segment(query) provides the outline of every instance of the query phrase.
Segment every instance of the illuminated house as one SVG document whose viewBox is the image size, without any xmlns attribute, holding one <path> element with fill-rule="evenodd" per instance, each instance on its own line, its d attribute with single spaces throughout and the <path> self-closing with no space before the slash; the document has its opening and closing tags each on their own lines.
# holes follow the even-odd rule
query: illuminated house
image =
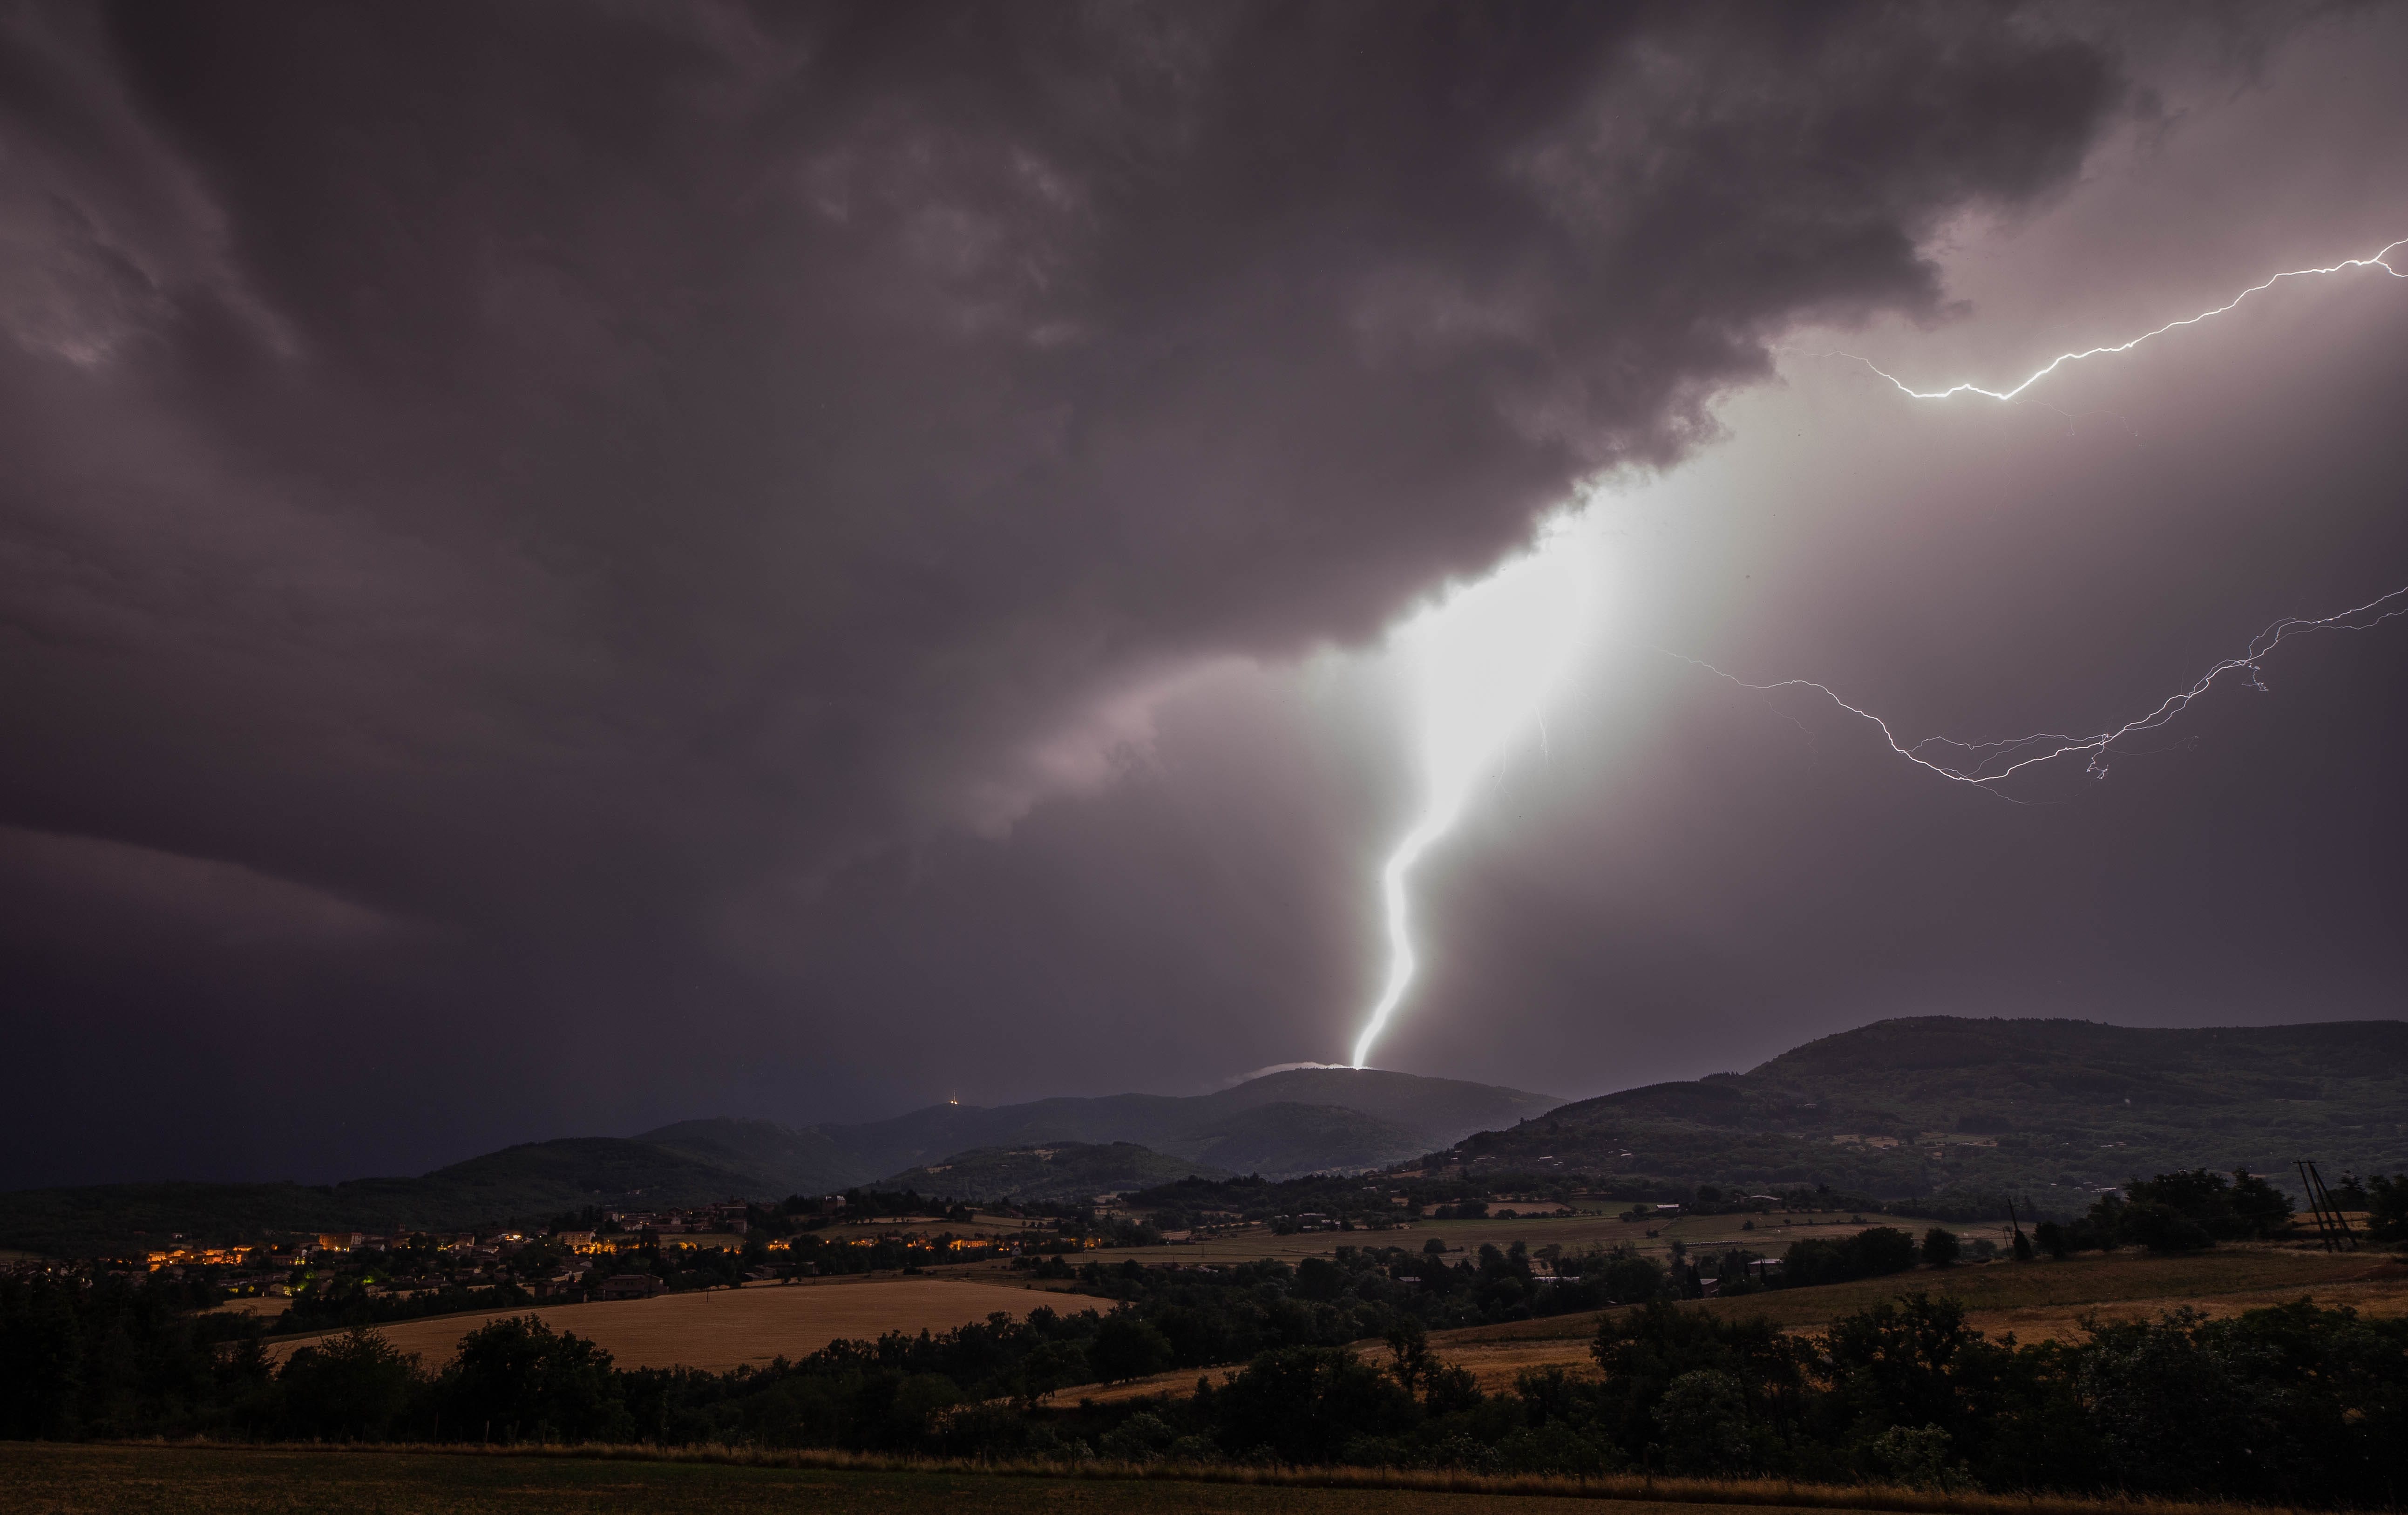
<svg viewBox="0 0 2408 1515">
<path fill-rule="evenodd" d="M 649 1274 L 621 1274 L 603 1279 L 594 1291 L 594 1297 L 605 1300 L 649 1298 L 663 1293 L 664 1284 L 658 1277 Z"/>
</svg>

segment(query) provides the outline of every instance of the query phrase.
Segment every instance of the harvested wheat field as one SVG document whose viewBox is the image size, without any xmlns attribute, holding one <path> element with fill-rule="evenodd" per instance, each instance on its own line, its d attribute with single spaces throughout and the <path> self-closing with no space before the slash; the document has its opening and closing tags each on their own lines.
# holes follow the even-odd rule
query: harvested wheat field
<svg viewBox="0 0 2408 1515">
<path fill-rule="evenodd" d="M 449 1359 L 462 1336 L 490 1320 L 534 1313 L 555 1330 L 571 1332 L 609 1351 L 621 1368 L 683 1366 L 713 1371 L 768 1364 L 775 1356 L 800 1357 L 840 1338 L 873 1338 L 888 1331 L 940 1331 L 982 1320 L 998 1310 L 1018 1319 L 1040 1304 L 1070 1312 L 1100 1302 L 1015 1286 L 938 1279 L 901 1279 L 747 1288 L 667 1294 L 650 1299 L 563 1305 L 402 1322 L 376 1328 L 402 1351 L 419 1354 L 431 1368 Z M 322 1337 L 311 1335 L 272 1344 L 278 1357 Z"/>
</svg>

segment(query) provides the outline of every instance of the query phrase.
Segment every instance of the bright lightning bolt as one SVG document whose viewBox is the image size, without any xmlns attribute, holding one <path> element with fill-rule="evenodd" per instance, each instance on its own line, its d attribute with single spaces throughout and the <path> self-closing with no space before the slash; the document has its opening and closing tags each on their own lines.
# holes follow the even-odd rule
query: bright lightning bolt
<svg viewBox="0 0 2408 1515">
<path fill-rule="evenodd" d="M 1408 682 L 1424 791 L 1420 814 L 1386 859 L 1381 877 L 1388 950 L 1388 970 L 1352 1052 L 1353 1066 L 1365 1067 L 1372 1046 L 1412 984 L 1418 967 L 1407 885 L 1414 865 L 1457 822 L 1476 784 L 1512 741 L 1538 722 L 1581 645 L 1595 596 L 1589 555 L 1568 523 L 1558 523 L 1531 552 L 1508 562 L 1484 579 L 1461 588 L 1398 628 L 1392 642 Z"/>
<path fill-rule="evenodd" d="M 1932 392 L 1917 391 L 1865 358 L 1850 353 L 1836 354 L 1859 362 L 1910 397 L 1927 400 L 1943 399 L 1969 393 L 2001 401 L 2011 401 L 2064 365 L 2094 357 L 2124 353 L 2155 337 L 2231 311 L 2251 296 L 2287 279 L 2333 275 L 2356 269 L 2380 268 L 2392 278 L 2408 278 L 2408 274 L 2386 262 L 2394 250 L 2408 245 L 2408 237 L 2388 244 L 2369 257 L 2350 259 L 2327 266 L 2304 268 L 2277 273 L 2245 289 L 2224 305 L 2165 324 L 2123 342 L 2062 353 L 2006 391 L 1988 389 L 1968 381 Z"/>
<path fill-rule="evenodd" d="M 1564 524 L 1531 551 L 1405 623 L 1395 636 L 1411 682 L 1426 789 L 1422 812 L 1387 858 L 1380 875 L 1388 946 L 1388 970 L 1353 1050 L 1353 1065 L 1359 1069 L 1414 980 L 1419 962 L 1412 936 L 1408 884 L 1416 864 L 1456 824 L 1477 779 L 1512 739 L 1539 718 L 1578 644 L 1593 598 L 1584 554 L 1573 548 Z M 1888 722 L 1818 682 L 1798 679 L 1754 684 L 1697 659 L 1668 653 L 1746 690 L 1812 689 L 1878 729 L 1892 752 L 1941 778 L 2011 800 L 1993 786 L 2023 770 L 2072 755 L 2089 754 L 2091 773 L 2104 777 L 2108 752 L 2123 738 L 2165 726 L 2229 674 L 2245 671 L 2259 689 L 2259 664 L 2287 638 L 2315 632 L 2367 629 L 2408 612 L 2408 586 L 2326 618 L 2285 618 L 2272 623 L 2239 656 L 2217 663 L 2186 688 L 2121 726 L 2086 736 L 2046 733 L 1977 744 L 1936 736 L 1903 745 Z M 2402 237 L 2366 257 L 2273 274 L 2216 307 L 2164 324 L 2124 341 L 2060 354 L 2008 389 L 1990 389 L 1969 381 L 1921 392 L 1859 355 L 1844 352 L 1912 398 L 1938 401 L 1967 393 L 2009 402 L 2069 364 L 2129 351 L 2155 337 L 2211 320 L 2285 280 L 2377 267 L 2394 279 L 2408 275 L 2386 260 L 2408 242 Z"/>
<path fill-rule="evenodd" d="M 2260 663 L 2286 639 L 2321 631 L 2366 631 L 2386 621 L 2408 614 L 2408 585 L 2357 607 L 2320 618 L 2285 617 L 2272 623 L 2249 643 L 2244 653 L 2216 663 L 2186 688 L 2166 698 L 2151 710 L 2118 726 L 2088 735 L 2040 733 L 1988 742 L 1968 743 L 1934 736 L 1903 746 L 1887 722 L 1845 699 L 1821 682 L 1798 679 L 1754 684 L 1696 658 L 1668 653 L 1742 688 L 1761 693 L 1811 688 L 1875 727 L 1894 753 L 1944 779 L 1999 793 L 1991 787 L 2021 771 L 2070 756 L 2089 754 L 2089 771 L 2102 779 L 2108 770 L 2104 760 L 2118 740 L 2165 726 L 2228 675 L 2245 671 L 2250 687 L 2263 690 Z M 1935 761 L 1924 753 L 1933 748 L 1949 748 L 1965 756 L 1956 762 Z"/>
</svg>

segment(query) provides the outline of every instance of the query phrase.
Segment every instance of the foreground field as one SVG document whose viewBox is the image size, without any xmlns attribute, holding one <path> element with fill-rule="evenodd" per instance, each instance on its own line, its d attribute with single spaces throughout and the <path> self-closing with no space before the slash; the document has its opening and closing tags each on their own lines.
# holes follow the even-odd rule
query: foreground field
<svg viewBox="0 0 2408 1515">
<path fill-rule="evenodd" d="M 537 1515 L 556 1509 L 588 1515 L 660 1515 L 808 1509 L 815 1515 L 886 1515 L 947 1507 L 1006 1515 L 1565 1515 L 1606 1501 L 1631 1515 L 1705 1515 L 1741 1505 L 1766 1512 L 1864 1509 L 2049 1515 L 2140 1510 L 2139 1505 L 1927 1494 L 1899 1490 L 1782 1490 L 1767 1485 L 1687 1485 L 1684 1500 L 1651 1498 L 1626 1483 L 1591 1487 L 1576 1496 L 1390 1486 L 1345 1487 L 1342 1469 L 1321 1485 L 982 1473 L 965 1470 L 869 1470 L 755 1465 L 710 1461 L 350 1450 L 0 1443 L 0 1477 L 10 1510 L 41 1515 L 281 1515 L 341 1509 L 389 1515 Z M 2148 1515 L 2177 1515 L 2188 1507 L 2152 1505 Z"/>
<path fill-rule="evenodd" d="M 452 1357 L 459 1338 L 493 1318 L 535 1313 L 552 1326 L 598 1343 L 624 1368 L 685 1366 L 715 1371 L 804 1356 L 837 1339 L 875 1337 L 887 1331 L 942 1331 L 1003 1312 L 1018 1319 L 1040 1304 L 1066 1310 L 1094 1308 L 1102 1302 L 998 1283 L 943 1279 L 899 1279 L 751 1288 L 667 1294 L 650 1299 L 552 1306 L 480 1315 L 442 1316 L 380 1326 L 378 1330 L 404 1352 L 416 1353 L 432 1368 Z M 290 1337 L 273 1348 L 279 1357 L 321 1336 Z"/>
<path fill-rule="evenodd" d="M 2022 1342 L 2079 1337 L 2085 1317 L 2112 1321 L 2149 1318 L 2183 1306 L 2217 1318 L 2307 1297 L 2325 1307 L 2348 1306 L 2372 1318 L 2408 1315 L 2408 1264 L 2395 1256 L 2233 1247 L 2183 1257 L 2153 1257 L 2134 1251 L 2051 1262 L 1929 1270 L 1846 1283 L 1695 1302 L 1682 1308 L 1727 1316 L 1765 1316 L 1785 1329 L 1810 1331 L 1915 1289 L 1963 1302 L 1971 1324 L 1994 1336 L 2012 1333 Z M 1485 1392 L 1509 1391 L 1520 1371 L 1543 1365 L 1589 1366 L 1588 1346 L 1605 1311 L 1586 1311 L 1517 1322 L 1431 1333 L 1430 1344 L 1445 1360 L 1471 1370 Z M 1105 1388 L 1064 1390 L 1061 1397 L 1111 1401 L 1190 1390 L 1197 1375 L 1191 1369 Z M 1381 1343 L 1357 1343 L 1357 1352 L 1383 1353 Z"/>
</svg>

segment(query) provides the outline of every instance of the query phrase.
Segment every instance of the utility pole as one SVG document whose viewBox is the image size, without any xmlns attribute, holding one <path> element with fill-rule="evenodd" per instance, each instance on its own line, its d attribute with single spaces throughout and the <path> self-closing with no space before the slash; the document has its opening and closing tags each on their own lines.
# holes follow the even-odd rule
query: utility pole
<svg viewBox="0 0 2408 1515">
<path fill-rule="evenodd" d="M 2321 1179 L 2314 1160 L 2299 1160 L 2294 1163 L 2301 1179 L 2326 1250 L 2335 1251 L 2357 1250 L 2358 1242 L 2355 1233 Z"/>
</svg>

